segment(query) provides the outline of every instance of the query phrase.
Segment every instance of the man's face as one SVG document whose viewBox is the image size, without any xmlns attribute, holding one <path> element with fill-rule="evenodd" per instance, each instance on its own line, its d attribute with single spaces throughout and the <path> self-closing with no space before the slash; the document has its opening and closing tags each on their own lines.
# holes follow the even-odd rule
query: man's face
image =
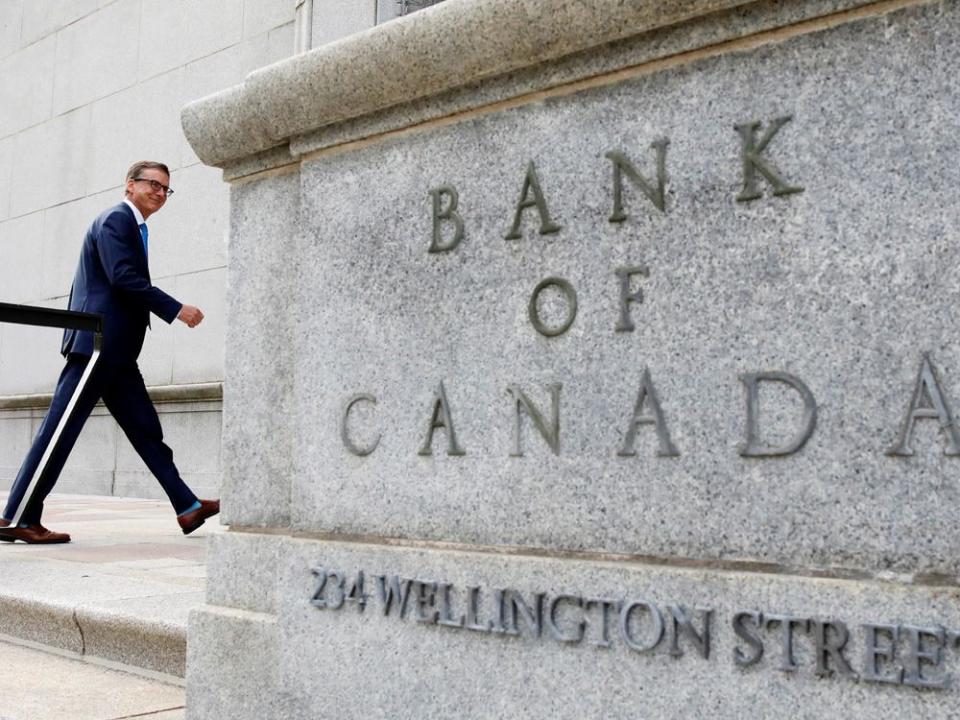
<svg viewBox="0 0 960 720">
<path fill-rule="evenodd" d="M 137 177 L 141 180 L 127 180 L 126 185 L 127 198 L 138 208 L 145 219 L 161 208 L 165 203 L 167 198 L 166 193 L 162 188 L 155 189 L 149 180 L 153 180 L 166 187 L 170 184 L 169 176 L 161 170 L 154 168 L 142 170 Z"/>
</svg>

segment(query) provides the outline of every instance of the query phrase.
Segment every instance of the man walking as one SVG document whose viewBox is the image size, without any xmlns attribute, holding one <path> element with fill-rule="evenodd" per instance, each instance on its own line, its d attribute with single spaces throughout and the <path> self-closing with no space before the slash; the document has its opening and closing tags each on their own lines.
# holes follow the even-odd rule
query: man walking
<svg viewBox="0 0 960 720">
<path fill-rule="evenodd" d="M 77 399 L 72 399 L 95 355 L 93 332 L 66 330 L 61 350 L 66 359 L 49 410 L 15 480 L 0 525 L 0 542 L 62 543 L 71 541 L 69 534 L 50 531 L 40 524 L 44 500 L 52 489 L 89 414 L 101 398 L 151 472 L 155 475 L 169 498 L 184 534 L 191 533 L 219 511 L 219 500 L 199 500 L 181 479 L 169 447 L 164 443 L 159 418 L 148 395 L 137 364 L 151 312 L 170 324 L 177 318 L 193 329 L 204 319 L 198 307 L 182 304 L 151 284 L 148 266 L 149 243 L 146 220 L 163 206 L 173 191 L 169 186 L 169 169 L 161 162 L 140 161 L 127 171 L 124 201 L 98 215 L 85 235 L 69 301 L 69 310 L 103 314 L 103 338 L 98 361 L 93 366 Z M 33 479 L 46 453 L 46 463 L 35 483 Z M 59 438 L 54 433 L 66 415 Z M 10 526 L 19 513 L 19 523 Z"/>
</svg>

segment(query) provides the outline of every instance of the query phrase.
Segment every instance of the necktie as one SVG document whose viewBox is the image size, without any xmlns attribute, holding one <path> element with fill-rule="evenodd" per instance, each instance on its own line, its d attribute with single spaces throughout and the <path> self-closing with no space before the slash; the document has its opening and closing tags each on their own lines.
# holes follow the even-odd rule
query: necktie
<svg viewBox="0 0 960 720">
<path fill-rule="evenodd" d="M 142 222 L 139 227 L 143 245 L 145 256 L 148 256 L 148 229 L 146 224 Z"/>
</svg>

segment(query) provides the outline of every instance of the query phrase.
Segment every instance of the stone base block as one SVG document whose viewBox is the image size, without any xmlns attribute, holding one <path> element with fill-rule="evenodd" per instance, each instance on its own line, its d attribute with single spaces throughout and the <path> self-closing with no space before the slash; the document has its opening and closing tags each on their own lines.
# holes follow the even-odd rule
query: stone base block
<svg viewBox="0 0 960 720">
<path fill-rule="evenodd" d="M 648 564 L 610 556 L 549 557 L 442 548 L 406 547 L 258 535 L 255 541 L 262 553 L 273 544 L 277 561 L 276 616 L 210 606 L 192 616 L 188 700 L 192 718 L 255 717 L 248 703 L 283 702 L 285 718 L 347 717 L 572 718 L 710 718 L 855 717 L 951 717 L 957 705 L 957 676 L 960 672 L 960 591 L 956 587 L 922 586 L 877 578 L 845 579 L 772 572 Z M 212 706 L 202 687 L 231 688 L 226 695 L 245 709 L 237 715 Z M 251 593 L 245 571 L 219 580 L 235 590 L 220 595 L 241 603 Z M 218 554 L 226 558 L 252 541 L 246 532 L 219 537 Z"/>
<path fill-rule="evenodd" d="M 281 692 L 280 669 L 277 663 L 280 654 L 276 618 L 269 615 L 209 606 L 191 613 L 189 624 L 190 642 L 188 652 L 187 718 L 291 718 L 295 716 L 287 712 L 287 698 Z"/>
</svg>

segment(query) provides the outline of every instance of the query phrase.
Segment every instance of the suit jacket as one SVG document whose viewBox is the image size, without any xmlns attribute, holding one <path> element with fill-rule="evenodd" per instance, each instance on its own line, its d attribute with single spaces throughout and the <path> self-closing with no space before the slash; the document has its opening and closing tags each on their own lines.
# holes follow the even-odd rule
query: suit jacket
<svg viewBox="0 0 960 720">
<path fill-rule="evenodd" d="M 69 310 L 104 314 L 102 358 L 117 361 L 136 361 L 142 347 L 151 311 L 170 324 L 176 317 L 183 305 L 151 283 L 147 259 L 138 225 L 131 208 L 122 202 L 100 214 L 93 222 L 85 236 L 70 295 Z M 93 333 L 87 331 L 65 330 L 61 350 L 62 354 L 76 353 L 90 356 L 93 351 Z"/>
</svg>

